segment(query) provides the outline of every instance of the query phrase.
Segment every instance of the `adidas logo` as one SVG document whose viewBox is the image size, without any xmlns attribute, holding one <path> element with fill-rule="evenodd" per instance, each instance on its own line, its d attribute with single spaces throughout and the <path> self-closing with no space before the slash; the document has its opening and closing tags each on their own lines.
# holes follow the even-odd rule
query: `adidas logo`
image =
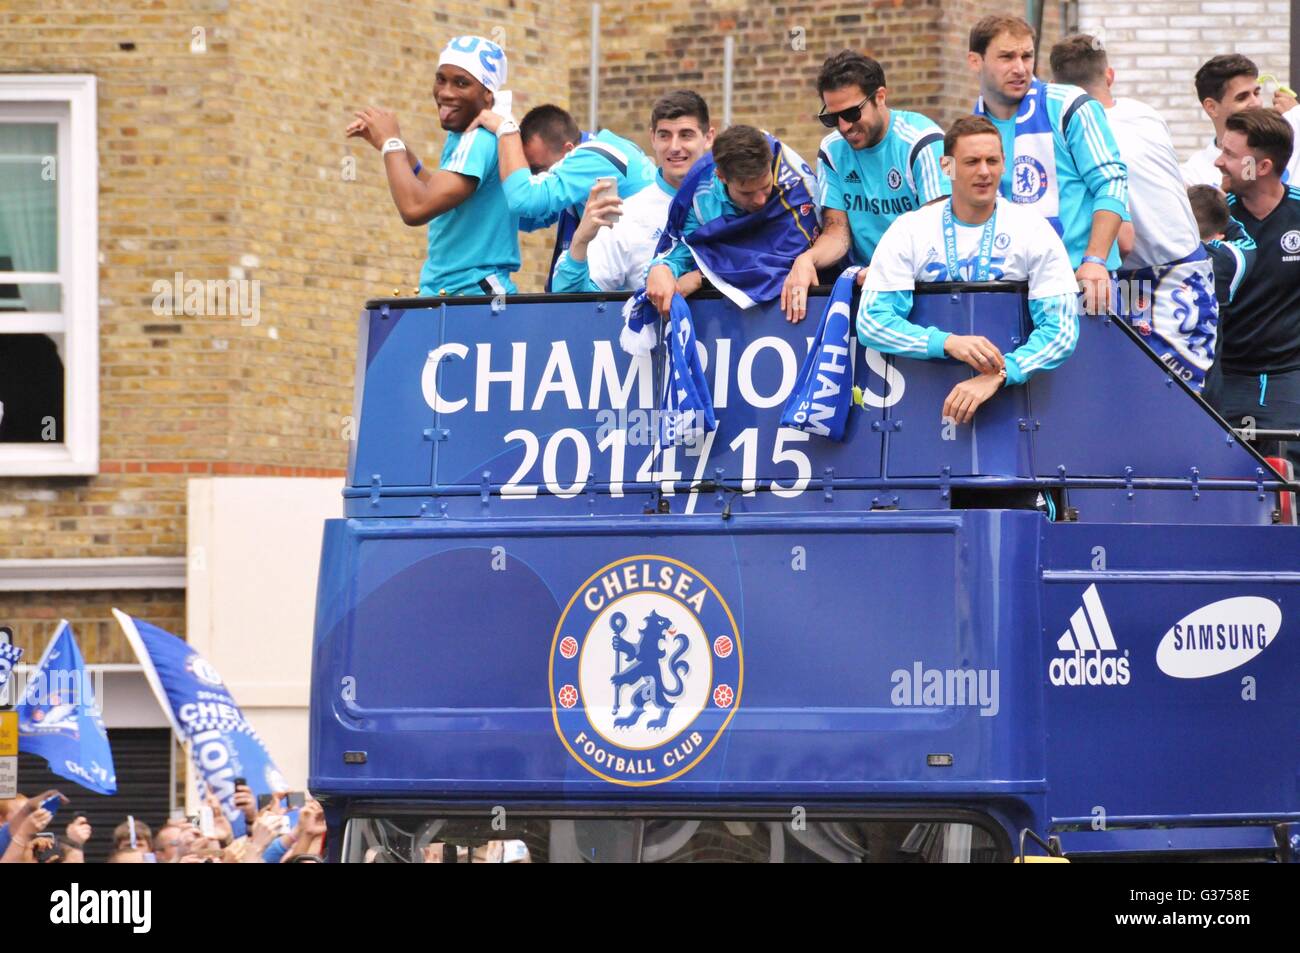
<svg viewBox="0 0 1300 953">
<path fill-rule="evenodd" d="M 1057 649 L 1068 656 L 1052 659 L 1049 668 L 1049 677 L 1052 684 L 1057 686 L 1106 685 L 1127 685 L 1131 681 L 1127 649 L 1122 657 L 1103 653 L 1117 653 L 1118 649 L 1106 614 L 1095 585 L 1089 586 L 1082 596 L 1082 606 L 1071 615 L 1070 627 L 1057 641 Z"/>
<path fill-rule="evenodd" d="M 854 183 L 861 184 L 861 179 L 856 170 L 850 170 L 845 177 L 845 183 Z"/>
</svg>

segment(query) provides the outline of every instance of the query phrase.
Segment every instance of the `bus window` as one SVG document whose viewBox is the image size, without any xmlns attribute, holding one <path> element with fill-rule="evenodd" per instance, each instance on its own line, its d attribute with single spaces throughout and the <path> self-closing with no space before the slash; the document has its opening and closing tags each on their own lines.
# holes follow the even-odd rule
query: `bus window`
<svg viewBox="0 0 1300 953">
<path fill-rule="evenodd" d="M 860 819 L 833 819 L 789 821 L 767 819 L 589 818 L 550 818 L 507 814 L 500 817 L 421 817 L 417 815 L 351 819 L 347 824 L 343 860 L 352 863 L 472 863 L 495 862 L 552 863 L 699 862 L 732 863 L 865 863 L 869 862 L 940 863 L 996 862 L 1008 859 L 988 830 L 969 822 Z"/>
</svg>

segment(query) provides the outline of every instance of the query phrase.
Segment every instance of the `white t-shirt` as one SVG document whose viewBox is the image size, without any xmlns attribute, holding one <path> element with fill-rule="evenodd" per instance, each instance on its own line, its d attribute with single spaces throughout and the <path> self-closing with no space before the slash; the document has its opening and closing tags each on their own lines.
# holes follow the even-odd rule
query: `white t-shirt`
<svg viewBox="0 0 1300 953">
<path fill-rule="evenodd" d="M 912 291 L 917 282 L 974 281 L 984 225 L 967 225 L 954 218 L 958 275 L 953 278 L 948 272 L 943 230 L 943 210 L 948 203 L 947 199 L 901 215 L 887 228 L 874 254 L 863 289 L 871 291 Z M 1028 281 L 1030 300 L 1078 293 L 1078 283 L 1062 240 L 1041 214 L 998 197 L 996 201 L 996 219 L 988 279 L 995 281 Z"/>
<path fill-rule="evenodd" d="M 615 225 L 600 230 L 588 247 L 587 260 L 591 280 L 604 291 L 634 290 L 644 287 L 649 265 L 665 225 L 673 195 L 666 191 L 666 186 L 660 173 L 652 183 L 622 202 L 622 216 Z"/>
<path fill-rule="evenodd" d="M 1181 167 L 1182 178 L 1186 186 L 1199 185 L 1209 185 L 1222 189 L 1222 175 L 1214 165 L 1221 153 L 1221 149 L 1216 140 L 1212 139 L 1205 147 L 1192 154 Z M 1295 138 L 1291 159 L 1287 167 L 1288 174 L 1287 181 L 1291 184 L 1296 184 L 1300 171 L 1300 104 L 1282 115 L 1292 127 Z"/>
<path fill-rule="evenodd" d="M 1135 234 L 1135 247 L 1122 263 L 1124 268 L 1156 266 L 1180 260 L 1193 252 L 1200 243 L 1199 230 L 1182 181 L 1176 153 L 1167 124 L 1156 110 L 1137 100 L 1120 98 L 1105 112 L 1121 154 L 1128 169 L 1130 211 Z"/>
</svg>

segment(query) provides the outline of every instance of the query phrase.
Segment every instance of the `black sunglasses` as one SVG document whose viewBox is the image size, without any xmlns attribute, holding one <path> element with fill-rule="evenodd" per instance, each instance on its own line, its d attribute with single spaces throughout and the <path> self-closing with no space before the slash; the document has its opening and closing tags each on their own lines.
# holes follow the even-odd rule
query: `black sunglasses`
<svg viewBox="0 0 1300 953">
<path fill-rule="evenodd" d="M 845 122 L 852 123 L 856 122 L 861 118 L 863 106 L 874 99 L 874 94 L 868 96 L 855 106 L 835 112 L 826 112 L 824 105 L 817 117 L 822 125 L 828 128 L 836 128 L 841 117 Z"/>
</svg>

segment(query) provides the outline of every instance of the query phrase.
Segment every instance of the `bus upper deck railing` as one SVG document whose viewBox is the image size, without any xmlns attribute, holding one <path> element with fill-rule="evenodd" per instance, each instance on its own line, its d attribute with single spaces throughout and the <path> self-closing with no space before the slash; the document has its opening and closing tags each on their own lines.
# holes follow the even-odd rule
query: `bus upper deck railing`
<svg viewBox="0 0 1300 953">
<path fill-rule="evenodd" d="M 718 429 L 693 446 L 658 447 L 656 409 L 663 375 L 662 346 L 650 357 L 633 358 L 618 347 L 623 294 L 375 300 L 362 315 L 356 403 L 359 425 L 350 456 L 346 509 L 349 517 L 498 517 L 859 511 L 996 505 L 997 493 L 1033 490 L 1070 501 L 1062 516 L 1104 522 L 1264 523 L 1270 520 L 1282 479 L 1118 320 L 1084 316 L 1075 353 L 1061 367 L 998 393 L 966 427 L 941 419 L 944 397 L 970 370 L 956 361 L 912 361 L 857 347 L 855 377 L 862 403 L 852 409 L 843 442 L 780 427 L 780 417 L 819 320 L 825 295 L 813 293 L 806 322 L 790 325 L 773 303 L 745 312 L 707 292 L 691 299 L 697 336 L 718 419 Z M 1022 285 L 931 285 L 917 291 L 915 321 L 955 332 L 984 334 L 1005 352 L 1021 344 L 1030 330 Z"/>
</svg>

